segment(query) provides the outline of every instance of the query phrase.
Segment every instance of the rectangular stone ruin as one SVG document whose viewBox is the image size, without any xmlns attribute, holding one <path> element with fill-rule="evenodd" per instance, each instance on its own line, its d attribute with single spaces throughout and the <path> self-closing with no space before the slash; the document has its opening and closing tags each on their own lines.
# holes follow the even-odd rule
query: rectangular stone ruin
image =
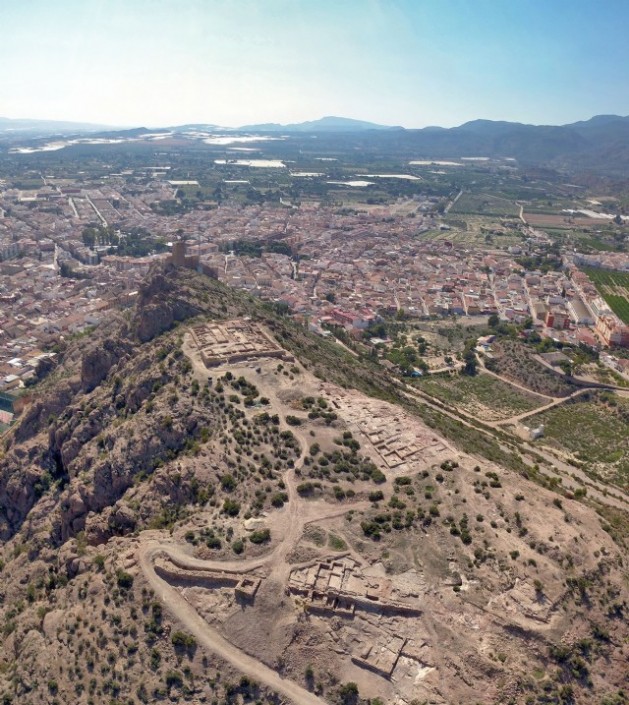
<svg viewBox="0 0 629 705">
<path fill-rule="evenodd" d="M 206 367 L 213 367 L 226 363 L 230 364 L 263 358 L 276 358 L 288 361 L 294 361 L 294 357 L 280 347 L 276 341 L 260 326 L 247 319 L 237 319 L 232 321 L 205 323 L 190 328 L 193 341 L 197 348 Z"/>
<path fill-rule="evenodd" d="M 253 601 L 254 598 L 261 583 L 261 578 L 246 576 L 241 578 L 235 587 L 235 594 L 240 597 L 249 601 Z"/>
<path fill-rule="evenodd" d="M 290 575 L 287 587 L 289 592 L 306 598 L 314 610 L 325 612 L 340 612 L 353 615 L 357 609 L 368 612 L 378 612 L 384 614 L 400 614 L 409 616 L 421 614 L 418 594 L 405 589 L 400 590 L 389 578 L 376 578 L 364 576 L 354 561 L 344 559 L 346 561 L 322 562 L 303 568 L 294 569 Z"/>
<path fill-rule="evenodd" d="M 361 643 L 356 653 L 352 655 L 352 661 L 360 666 L 376 673 L 387 679 L 390 679 L 399 659 L 407 639 L 397 636 L 393 636 L 388 638 L 385 642 L 378 642 L 374 644 L 369 643 Z"/>
</svg>

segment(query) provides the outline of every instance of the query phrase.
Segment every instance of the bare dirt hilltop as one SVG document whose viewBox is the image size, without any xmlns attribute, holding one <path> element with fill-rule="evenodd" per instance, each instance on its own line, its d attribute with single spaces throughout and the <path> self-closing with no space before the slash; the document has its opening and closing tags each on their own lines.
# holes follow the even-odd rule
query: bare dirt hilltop
<svg viewBox="0 0 629 705">
<path fill-rule="evenodd" d="M 116 313 L 91 336 L 74 341 L 61 352 L 59 363 L 38 385 L 18 424 L 4 437 L 0 461 L 0 641 L 0 702 L 27 705 L 62 703 L 127 705 L 152 702 L 229 703 L 368 703 L 621 705 L 628 702 L 629 612 L 626 512 L 618 504 L 571 493 L 496 428 L 459 421 L 455 411 L 424 403 L 374 360 L 361 359 L 303 329 L 266 305 L 192 272 L 169 268 L 151 273 L 132 312 Z"/>
</svg>

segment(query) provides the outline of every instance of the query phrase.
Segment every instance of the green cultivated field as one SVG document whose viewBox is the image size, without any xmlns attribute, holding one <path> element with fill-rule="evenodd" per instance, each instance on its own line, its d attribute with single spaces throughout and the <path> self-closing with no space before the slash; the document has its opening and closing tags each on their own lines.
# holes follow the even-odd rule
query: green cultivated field
<svg viewBox="0 0 629 705">
<path fill-rule="evenodd" d="M 604 393 L 588 397 L 584 396 L 529 418 L 527 424 L 532 427 L 544 423 L 545 430 L 542 442 L 573 453 L 575 457 L 586 463 L 585 470 L 596 472 L 609 481 L 624 487 L 629 486 L 629 400 Z"/>
<path fill-rule="evenodd" d="M 610 307 L 624 323 L 629 324 L 629 272 L 612 271 L 596 268 L 586 267 L 582 269 L 594 283 L 601 294 Z"/>
<path fill-rule="evenodd" d="M 465 192 L 451 209 L 450 213 L 473 214 L 491 216 L 507 216 L 518 217 L 520 209 L 512 200 L 488 193 L 469 193 Z"/>
<path fill-rule="evenodd" d="M 449 376 L 440 374 L 417 379 L 416 384 L 424 392 L 446 403 L 462 409 L 482 420 L 491 421 L 503 420 L 534 409 L 544 404 L 544 400 L 533 394 L 527 394 L 504 382 L 486 374 L 481 374 L 471 377 L 460 375 Z"/>
</svg>

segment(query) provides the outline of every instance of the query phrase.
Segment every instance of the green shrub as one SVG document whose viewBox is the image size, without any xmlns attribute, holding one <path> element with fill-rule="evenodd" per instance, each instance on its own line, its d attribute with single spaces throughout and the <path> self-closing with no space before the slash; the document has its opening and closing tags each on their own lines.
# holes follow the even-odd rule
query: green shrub
<svg viewBox="0 0 629 705">
<path fill-rule="evenodd" d="M 223 507 L 223 512 L 232 517 L 236 516 L 239 514 L 241 507 L 240 502 L 228 498 L 224 500 Z"/>
<path fill-rule="evenodd" d="M 314 493 L 315 487 L 314 483 L 308 481 L 299 484 L 296 489 L 299 495 L 304 497 L 308 496 L 312 496 Z"/>
<path fill-rule="evenodd" d="M 270 541 L 271 536 L 270 531 L 268 528 L 253 531 L 249 538 L 250 541 L 255 544 L 261 544 Z"/>
<path fill-rule="evenodd" d="M 222 489 L 228 492 L 232 491 L 237 487 L 237 482 L 233 476 L 229 473 L 222 476 L 220 480 Z"/>
<path fill-rule="evenodd" d="M 340 686 L 339 690 L 339 694 L 340 700 L 342 705 L 354 705 L 358 702 L 359 692 L 357 684 L 353 682 L 349 682 Z"/>
<path fill-rule="evenodd" d="M 271 503 L 273 507 L 281 508 L 289 499 L 287 492 L 279 492 L 275 494 L 271 499 Z"/>
<path fill-rule="evenodd" d="M 193 636 L 182 631 L 178 630 L 171 634 L 171 642 L 176 649 L 186 649 L 190 650 L 196 648 L 196 640 Z"/>
<path fill-rule="evenodd" d="M 363 531 L 364 535 L 376 541 L 380 539 L 381 535 L 381 528 L 378 522 L 374 521 L 362 521 L 361 524 L 361 528 Z"/>
<path fill-rule="evenodd" d="M 211 536 L 206 539 L 206 546 L 211 549 L 219 550 L 222 546 L 221 541 L 218 537 L 214 536 Z"/>
</svg>

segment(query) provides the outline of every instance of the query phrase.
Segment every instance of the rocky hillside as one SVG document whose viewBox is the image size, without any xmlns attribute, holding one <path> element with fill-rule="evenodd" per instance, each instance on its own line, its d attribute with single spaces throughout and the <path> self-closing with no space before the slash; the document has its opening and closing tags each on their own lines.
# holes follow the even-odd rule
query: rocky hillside
<svg viewBox="0 0 629 705">
<path fill-rule="evenodd" d="M 622 511 L 604 508 L 605 522 L 583 496 L 579 501 L 530 468 L 500 441 L 406 397 L 399 385 L 371 360 L 358 360 L 274 313 L 273 308 L 191 272 L 165 269 L 151 274 L 133 311 L 115 314 L 93 334 L 67 345 L 15 428 L 4 438 L 0 466 L 0 640 L 0 697 L 4 703 L 250 702 L 351 703 L 367 697 L 382 702 L 587 703 L 618 705 L 627 702 L 627 559 Z M 386 604 L 375 622 L 358 597 L 353 621 L 336 613 L 311 616 L 306 598 L 291 594 L 292 567 L 325 560 L 332 554 L 354 562 L 346 569 L 418 601 L 389 617 Z M 246 319 L 264 327 L 295 360 L 205 369 L 189 335 L 189 322 Z M 403 642 L 393 668 L 408 668 L 415 681 L 398 681 L 397 669 L 387 678 L 355 649 L 361 641 L 382 639 L 395 632 Z M 394 429 L 422 449 L 403 472 L 388 462 L 377 429 Z M 246 590 L 261 584 L 253 599 Z"/>
</svg>

